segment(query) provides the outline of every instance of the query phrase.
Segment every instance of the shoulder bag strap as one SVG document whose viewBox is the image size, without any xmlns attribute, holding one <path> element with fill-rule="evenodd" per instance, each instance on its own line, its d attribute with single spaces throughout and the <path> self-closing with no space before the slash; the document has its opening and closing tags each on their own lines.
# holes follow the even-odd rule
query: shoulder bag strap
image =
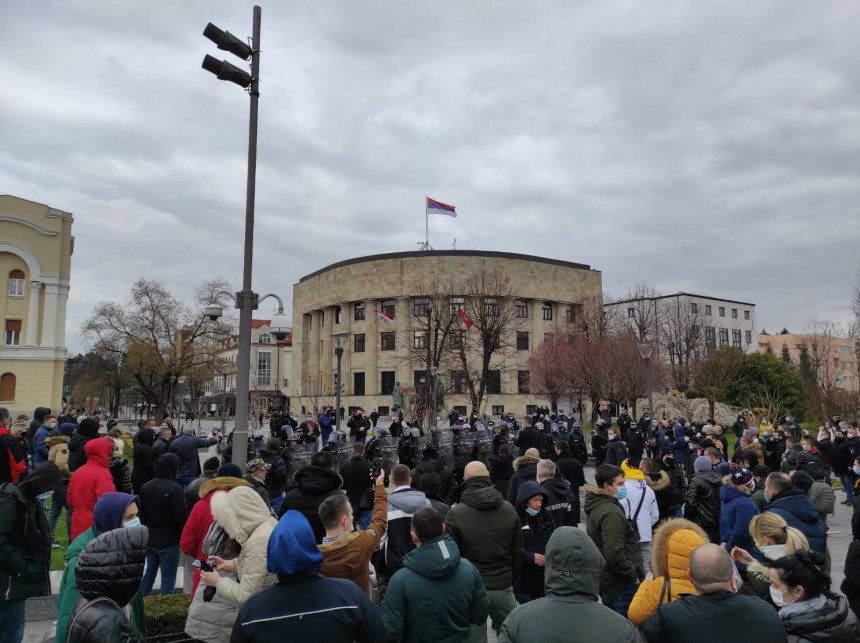
<svg viewBox="0 0 860 643">
<path fill-rule="evenodd" d="M 666 600 L 666 602 L 671 602 L 671 578 L 667 575 L 664 580 L 664 581 L 658 604 L 658 607 L 664 603 L 664 597 Z"/>
<path fill-rule="evenodd" d="M 635 514 L 631 519 L 638 522 L 638 516 L 640 512 L 644 499 L 646 488 L 644 487 L 642 489 L 642 495 L 640 496 L 640 500 L 637 507 Z M 643 484 L 644 485 L 644 481 Z"/>
</svg>

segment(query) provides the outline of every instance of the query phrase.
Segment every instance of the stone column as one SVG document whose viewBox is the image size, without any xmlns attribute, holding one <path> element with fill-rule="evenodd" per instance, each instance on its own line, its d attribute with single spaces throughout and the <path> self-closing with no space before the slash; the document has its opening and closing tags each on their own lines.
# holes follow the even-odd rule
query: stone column
<svg viewBox="0 0 860 643">
<path fill-rule="evenodd" d="M 39 322 L 39 298 L 42 285 L 42 281 L 29 281 L 29 286 L 30 296 L 27 321 L 26 346 L 37 346 Z"/>
<path fill-rule="evenodd" d="M 366 396 L 374 396 L 380 394 L 380 377 L 378 371 L 379 331 L 377 325 L 378 317 L 374 311 L 379 309 L 380 301 L 373 299 L 365 300 L 365 346 L 367 367 L 365 377 L 365 386 Z"/>
<path fill-rule="evenodd" d="M 69 287 L 68 285 L 59 285 L 58 302 L 58 307 L 57 316 L 59 323 L 57 324 L 55 345 L 61 347 L 65 347 L 65 329 L 66 315 Z"/>
<path fill-rule="evenodd" d="M 42 328 L 41 346 L 56 346 L 57 323 L 59 310 L 60 291 L 61 287 L 59 284 L 55 284 L 45 283 L 45 304 L 43 313 Z"/>
</svg>

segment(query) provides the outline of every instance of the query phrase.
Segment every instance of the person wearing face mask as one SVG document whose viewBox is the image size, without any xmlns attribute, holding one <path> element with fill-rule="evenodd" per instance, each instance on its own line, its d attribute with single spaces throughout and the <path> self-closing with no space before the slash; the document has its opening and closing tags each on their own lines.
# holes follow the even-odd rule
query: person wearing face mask
<svg viewBox="0 0 860 643">
<path fill-rule="evenodd" d="M 520 519 L 525 557 L 519 576 L 514 581 L 513 589 L 515 598 L 520 605 L 544 596 L 545 549 L 550 537 L 555 528 L 552 516 L 547 508 L 548 497 L 544 488 L 537 481 L 525 481 L 519 488 L 516 509 Z"/>
<path fill-rule="evenodd" d="M 608 429 L 607 436 L 609 442 L 607 448 L 604 463 L 620 467 L 622 463 L 628 458 L 628 452 L 625 444 L 618 436 L 617 430 L 613 427 Z"/>
<path fill-rule="evenodd" d="M 723 478 L 723 485 L 720 489 L 721 510 L 720 515 L 720 539 L 722 546 L 727 552 L 731 552 L 734 547 L 739 547 L 751 551 L 755 543 L 749 533 L 749 525 L 752 518 L 759 514 L 758 509 L 750 497 L 755 484 L 753 475 L 751 471 L 732 465 L 731 473 Z"/>
<path fill-rule="evenodd" d="M 45 441 L 58 426 L 57 420 L 53 415 L 48 415 L 43 419 L 42 423 L 36 432 L 33 441 L 34 450 L 33 455 L 33 461 L 34 467 L 38 467 L 48 462 L 49 457 L 50 447 Z"/>
<path fill-rule="evenodd" d="M 846 498 L 842 504 L 849 505 L 853 505 L 854 491 L 854 484 L 856 477 L 852 469 L 854 458 L 851 453 L 852 445 L 847 436 L 847 431 L 838 430 L 835 434 L 833 441 L 833 447 L 831 463 L 832 465 L 832 472 L 839 477 L 842 483 L 842 487 L 846 494 Z"/>
<path fill-rule="evenodd" d="M 607 562 L 600 575 L 600 591 L 602 603 L 625 617 L 631 601 L 645 575 L 639 544 L 639 535 L 629 522 L 619 501 L 626 498 L 627 491 L 623 469 L 612 465 L 604 464 L 597 467 L 595 474 L 596 486 L 586 485 L 585 510 L 587 518 L 587 533 Z"/>
<path fill-rule="evenodd" d="M 822 569 L 823 558 L 819 554 L 802 551 L 776 560 L 770 570 L 770 591 L 772 600 L 779 609 L 779 616 L 791 641 L 826 641 L 836 643 L 856 642 L 860 636 L 860 626 L 855 615 L 849 608 L 846 597 L 830 592 L 830 578 Z"/>
<path fill-rule="evenodd" d="M 823 554 L 826 550 L 827 528 L 821 522 L 815 504 L 800 487 L 795 486 L 791 477 L 782 473 L 776 472 L 767 476 L 765 484 L 765 496 L 768 501 L 768 511 L 778 514 L 790 525 L 801 531 L 806 537 L 813 551 Z"/>
<path fill-rule="evenodd" d="M 81 595 L 77 585 L 76 566 L 79 556 L 86 545 L 103 533 L 120 528 L 132 528 L 140 526 L 138 497 L 129 494 L 113 492 L 102 495 L 96 503 L 93 513 L 94 525 L 77 537 L 69 546 L 64 555 L 65 566 L 58 594 L 58 613 L 55 639 L 56 643 L 66 643 L 68 624 Z M 146 632 L 143 600 L 140 594 L 136 593 L 130 604 L 131 623 L 143 634 Z"/>
</svg>

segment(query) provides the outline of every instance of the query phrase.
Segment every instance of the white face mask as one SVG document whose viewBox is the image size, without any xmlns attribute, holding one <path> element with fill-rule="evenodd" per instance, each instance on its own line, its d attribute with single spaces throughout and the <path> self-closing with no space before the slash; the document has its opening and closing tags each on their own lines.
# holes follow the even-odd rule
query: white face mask
<svg viewBox="0 0 860 643">
<path fill-rule="evenodd" d="M 767 558 L 774 561 L 784 556 L 785 556 L 785 550 L 786 546 L 783 544 L 777 544 L 775 545 L 764 545 L 759 548 L 762 554 Z"/>
<path fill-rule="evenodd" d="M 770 592 L 773 603 L 778 607 L 783 607 L 787 605 L 786 601 L 784 599 L 783 593 L 777 590 L 772 586 L 770 588 Z"/>
</svg>

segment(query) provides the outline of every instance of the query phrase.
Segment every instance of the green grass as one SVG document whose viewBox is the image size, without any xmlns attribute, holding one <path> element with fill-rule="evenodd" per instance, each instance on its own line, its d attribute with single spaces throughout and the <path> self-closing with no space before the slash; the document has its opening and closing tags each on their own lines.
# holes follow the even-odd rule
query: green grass
<svg viewBox="0 0 860 643">
<path fill-rule="evenodd" d="M 67 515 L 64 509 L 57 523 L 55 532 L 57 540 L 62 548 L 52 548 L 51 553 L 51 562 L 50 571 L 62 571 L 65 567 L 65 562 L 63 557 L 66 549 L 69 543 L 67 535 L 66 522 Z"/>
</svg>

